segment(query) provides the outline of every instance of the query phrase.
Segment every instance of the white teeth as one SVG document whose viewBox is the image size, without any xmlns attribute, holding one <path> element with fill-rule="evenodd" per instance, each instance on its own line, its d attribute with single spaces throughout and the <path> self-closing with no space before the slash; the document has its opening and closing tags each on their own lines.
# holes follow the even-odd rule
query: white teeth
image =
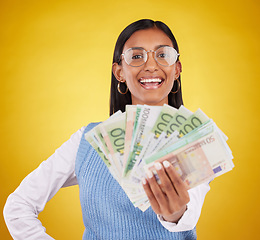
<svg viewBox="0 0 260 240">
<path fill-rule="evenodd" d="M 162 80 L 158 78 L 153 78 L 155 79 L 143 79 L 139 81 L 142 83 L 147 83 L 156 82 L 161 83 L 162 81 Z"/>
</svg>

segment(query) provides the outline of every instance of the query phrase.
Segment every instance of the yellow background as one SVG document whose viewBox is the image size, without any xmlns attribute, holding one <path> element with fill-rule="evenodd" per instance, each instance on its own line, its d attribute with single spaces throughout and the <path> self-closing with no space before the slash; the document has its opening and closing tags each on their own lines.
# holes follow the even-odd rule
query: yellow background
<svg viewBox="0 0 260 240">
<path fill-rule="evenodd" d="M 55 0 L 57 1 L 10 0 L 0 2 L 0 65 L 1 93 L 0 97 L 1 113 L 1 133 L 0 204 L 1 212 L 8 195 L 18 186 L 22 179 L 48 157 L 78 129 L 90 122 L 103 120 L 108 117 L 109 105 L 109 92 L 113 49 L 119 33 L 130 23 L 141 18 L 150 18 L 163 21 L 169 25 L 176 37 L 179 44 L 183 68 L 182 79 L 185 106 L 193 111 L 200 107 L 229 137 L 228 143 L 233 152 L 235 169 L 211 182 L 211 190 L 206 197 L 201 216 L 197 226 L 198 240 L 239 239 L 256 239 L 259 234 L 259 181 L 259 94 L 260 23 L 259 14 L 259 0 L 235 1 L 220 0 L 216 1 L 201 0 L 181 1 L 172 0 L 120 1 Z M 39 216 L 48 233 L 56 239 L 82 239 L 83 226 L 77 186 L 60 190 L 56 196 L 46 205 L 46 209 Z M 1 213 L 0 220 L 0 239 L 11 239 Z"/>
</svg>

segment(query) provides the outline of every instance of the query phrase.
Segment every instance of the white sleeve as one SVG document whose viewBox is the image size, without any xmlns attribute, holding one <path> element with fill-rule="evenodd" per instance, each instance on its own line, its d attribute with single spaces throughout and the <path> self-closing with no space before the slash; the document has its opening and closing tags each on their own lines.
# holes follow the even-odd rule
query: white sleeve
<svg viewBox="0 0 260 240">
<path fill-rule="evenodd" d="M 175 223 L 168 222 L 163 219 L 162 216 L 158 215 L 157 216 L 159 220 L 164 227 L 171 232 L 176 232 L 192 230 L 196 225 L 199 219 L 204 200 L 207 193 L 210 189 L 210 187 L 208 183 L 203 183 L 192 189 L 188 190 L 190 201 L 187 205 L 187 209 L 177 224 Z"/>
<path fill-rule="evenodd" d="M 38 219 L 38 214 L 44 209 L 45 205 L 57 192 L 60 188 L 77 184 L 77 180 L 75 174 L 75 161 L 77 152 L 84 128 L 83 127 L 71 136 L 71 138 L 55 151 L 55 153 L 45 161 L 42 162 L 37 169 L 32 172 L 23 180 L 19 186 L 7 199 L 4 209 L 4 218 L 9 231 L 12 237 L 16 240 L 37 240 L 35 239 L 47 240 L 54 239 L 45 233 L 46 230 Z"/>
</svg>

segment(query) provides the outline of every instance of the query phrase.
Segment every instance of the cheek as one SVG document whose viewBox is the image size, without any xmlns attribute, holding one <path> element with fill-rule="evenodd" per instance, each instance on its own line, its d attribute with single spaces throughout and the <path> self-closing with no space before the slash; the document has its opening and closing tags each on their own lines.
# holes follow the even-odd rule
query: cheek
<svg viewBox="0 0 260 240">
<path fill-rule="evenodd" d="M 167 74 L 168 81 L 174 82 L 175 79 L 178 78 L 177 70 L 175 66 L 174 67 L 174 68 L 170 70 L 170 68 L 167 72 L 166 70 L 166 76 Z"/>
<path fill-rule="evenodd" d="M 138 85 L 139 83 L 138 82 L 133 80 L 133 79 L 128 78 L 126 81 L 126 83 L 131 93 L 139 91 L 138 90 Z"/>
<path fill-rule="evenodd" d="M 125 79 L 128 86 L 134 86 L 138 84 L 139 84 L 138 81 L 138 73 L 139 73 L 138 69 L 132 68 L 133 69 L 124 68 L 123 75 L 124 79 Z"/>
</svg>

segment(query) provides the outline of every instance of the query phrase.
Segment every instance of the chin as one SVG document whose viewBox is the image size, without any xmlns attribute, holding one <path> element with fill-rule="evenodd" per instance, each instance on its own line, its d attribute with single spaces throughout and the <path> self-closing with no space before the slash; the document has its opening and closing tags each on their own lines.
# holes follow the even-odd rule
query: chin
<svg viewBox="0 0 260 240">
<path fill-rule="evenodd" d="M 154 92 L 139 92 L 138 95 L 132 95 L 132 103 L 135 105 L 139 104 L 144 105 L 144 104 L 149 105 L 159 105 L 163 106 L 164 103 L 168 104 L 168 93 L 166 96 L 165 92 L 167 91 L 163 91 L 163 95 L 162 92 L 152 91 Z"/>
<path fill-rule="evenodd" d="M 167 98 L 167 102 L 166 99 L 154 99 L 148 98 L 150 99 L 146 99 L 142 102 L 144 102 L 144 104 L 151 105 L 156 105 L 154 106 L 159 105 L 157 106 L 161 105 L 161 106 L 166 103 L 168 103 L 168 96 Z"/>
</svg>

